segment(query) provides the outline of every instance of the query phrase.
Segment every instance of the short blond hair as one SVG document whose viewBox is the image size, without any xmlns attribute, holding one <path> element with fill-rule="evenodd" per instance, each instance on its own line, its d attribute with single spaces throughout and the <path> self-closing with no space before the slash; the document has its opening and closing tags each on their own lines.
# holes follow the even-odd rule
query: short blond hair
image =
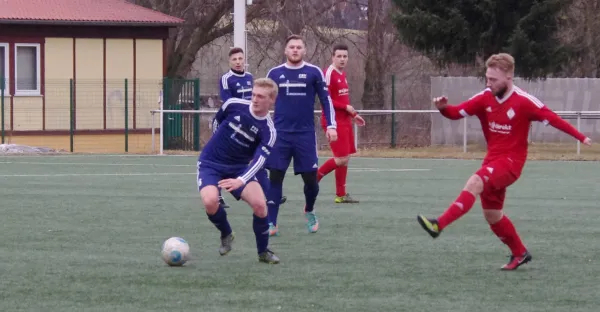
<svg viewBox="0 0 600 312">
<path fill-rule="evenodd" d="M 489 57 L 486 62 L 486 68 L 495 68 L 503 71 L 509 74 L 514 74 L 515 62 L 513 56 L 507 53 L 500 53 L 498 54 L 494 54 Z"/>
<path fill-rule="evenodd" d="M 278 93 L 278 87 L 277 85 L 272 79 L 268 78 L 259 78 L 254 81 L 254 86 L 257 87 L 265 88 L 270 89 L 270 96 L 274 99 L 277 97 Z"/>
</svg>

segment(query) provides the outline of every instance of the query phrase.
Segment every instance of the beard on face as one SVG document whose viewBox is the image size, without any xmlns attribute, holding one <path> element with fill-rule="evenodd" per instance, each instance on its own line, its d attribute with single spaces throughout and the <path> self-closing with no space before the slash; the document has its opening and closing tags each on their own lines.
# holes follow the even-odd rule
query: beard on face
<svg viewBox="0 0 600 312">
<path fill-rule="evenodd" d="M 302 61 L 303 60 L 302 57 L 298 56 L 296 57 L 292 56 L 288 56 L 287 58 L 288 62 L 289 62 L 295 65 L 300 64 Z"/>
<path fill-rule="evenodd" d="M 495 94 L 498 98 L 502 99 L 506 93 L 508 88 L 506 84 L 504 86 L 496 91 Z"/>
</svg>

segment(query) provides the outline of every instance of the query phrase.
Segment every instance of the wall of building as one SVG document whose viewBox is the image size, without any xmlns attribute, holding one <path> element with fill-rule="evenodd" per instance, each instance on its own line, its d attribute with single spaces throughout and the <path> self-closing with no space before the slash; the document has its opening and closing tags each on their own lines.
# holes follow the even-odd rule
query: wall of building
<svg viewBox="0 0 600 312">
<path fill-rule="evenodd" d="M 14 124 L 11 130 L 18 131 L 53 130 L 68 130 L 70 126 L 70 80 L 73 79 L 74 98 L 73 96 L 75 130 L 96 130 L 125 129 L 125 104 L 127 96 L 128 128 L 133 129 L 149 129 L 151 122 L 150 110 L 158 108 L 158 97 L 162 87 L 163 65 L 163 39 L 58 38 L 50 37 L 44 39 L 43 86 L 43 96 L 13 96 L 13 112 Z M 10 120 L 10 96 L 5 98 L 5 129 L 11 129 Z M 159 121 L 156 116 L 155 121 L 158 126 Z"/>
<path fill-rule="evenodd" d="M 125 153 L 125 136 L 121 133 L 117 134 L 107 133 L 96 133 L 94 134 L 78 134 L 74 135 L 73 146 L 73 152 L 78 153 Z M 8 144 L 15 144 L 31 146 L 46 147 L 59 151 L 70 152 L 70 134 L 49 135 L 44 133 L 37 135 L 7 135 L 4 141 Z M 152 138 L 151 134 L 142 134 L 134 133 L 128 135 L 128 153 L 138 153 L 143 154 L 152 153 Z M 155 147 L 158 152 L 160 141 L 158 132 L 155 137 Z"/>
</svg>

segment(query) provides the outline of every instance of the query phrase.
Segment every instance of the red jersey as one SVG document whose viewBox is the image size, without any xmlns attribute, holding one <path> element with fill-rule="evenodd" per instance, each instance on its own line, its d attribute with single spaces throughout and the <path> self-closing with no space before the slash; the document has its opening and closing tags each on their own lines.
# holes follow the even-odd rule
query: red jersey
<svg viewBox="0 0 600 312">
<path fill-rule="evenodd" d="M 477 116 L 480 121 L 487 144 L 487 151 L 486 160 L 489 161 L 499 157 L 507 157 L 514 161 L 519 163 L 521 168 L 525 163 L 527 156 L 529 130 L 532 121 L 538 121 L 552 126 L 572 136 L 580 141 L 584 141 L 586 136 L 545 106 L 540 100 L 515 86 L 501 99 L 493 95 L 489 88 L 477 94 L 465 102 L 455 106 L 448 106 L 440 112 L 449 119 L 458 119 L 470 116 Z"/>
<path fill-rule="evenodd" d="M 333 106 L 335 110 L 336 122 L 339 125 L 351 125 L 352 117 L 346 110 L 347 105 L 350 105 L 349 92 L 349 87 L 347 81 L 345 72 L 339 71 L 332 64 L 326 69 L 324 71 L 325 75 L 325 79 Z M 326 125 L 326 121 L 323 113 L 321 119 L 322 125 Z"/>
</svg>

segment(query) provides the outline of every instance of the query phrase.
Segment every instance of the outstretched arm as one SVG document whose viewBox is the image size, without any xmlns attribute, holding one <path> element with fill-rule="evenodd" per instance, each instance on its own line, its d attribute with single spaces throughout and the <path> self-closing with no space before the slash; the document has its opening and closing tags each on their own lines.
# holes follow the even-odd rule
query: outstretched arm
<svg viewBox="0 0 600 312">
<path fill-rule="evenodd" d="M 582 142 L 589 141 L 587 137 L 570 124 L 540 102 L 532 100 L 532 101 L 528 103 L 527 108 L 529 111 L 530 120 L 542 122 L 546 125 L 550 125 L 559 130 L 570 135 L 576 139 Z"/>
<path fill-rule="evenodd" d="M 443 116 L 447 118 L 452 120 L 456 120 L 475 115 L 483 108 L 483 100 L 486 95 L 485 91 L 484 91 L 472 97 L 468 100 L 460 104 L 456 105 L 451 105 L 447 103 L 447 98 L 443 97 L 434 98 L 433 100 L 434 104 L 438 109 Z"/>
</svg>

